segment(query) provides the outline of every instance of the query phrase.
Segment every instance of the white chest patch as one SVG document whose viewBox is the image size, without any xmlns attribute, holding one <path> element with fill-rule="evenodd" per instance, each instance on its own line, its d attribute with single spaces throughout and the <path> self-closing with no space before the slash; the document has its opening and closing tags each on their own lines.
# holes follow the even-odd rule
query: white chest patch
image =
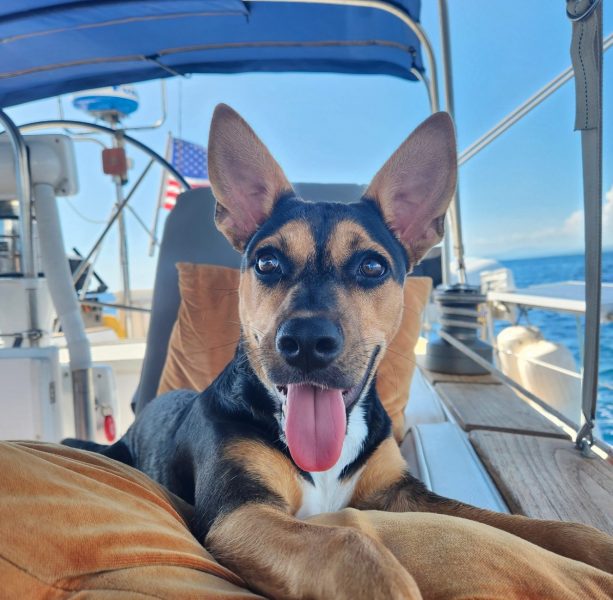
<svg viewBox="0 0 613 600">
<path fill-rule="evenodd" d="M 351 499 L 356 485 L 361 473 L 361 469 L 348 478 L 341 481 L 339 476 L 343 469 L 354 461 L 361 451 L 368 432 L 363 412 L 362 400 L 360 400 L 350 413 L 346 436 L 343 445 L 340 457 L 336 465 L 327 471 L 310 473 L 314 483 L 302 480 L 302 503 L 296 514 L 297 518 L 304 519 L 317 514 L 336 511 L 346 507 Z"/>
</svg>

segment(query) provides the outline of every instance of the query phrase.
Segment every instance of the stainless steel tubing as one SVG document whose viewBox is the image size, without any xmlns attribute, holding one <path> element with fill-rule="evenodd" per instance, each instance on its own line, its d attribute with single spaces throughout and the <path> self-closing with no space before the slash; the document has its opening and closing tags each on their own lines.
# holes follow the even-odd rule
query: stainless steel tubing
<svg viewBox="0 0 613 600">
<path fill-rule="evenodd" d="M 75 434 L 77 438 L 87 440 L 93 440 L 96 431 L 95 418 L 95 400 L 93 390 L 93 376 L 91 367 L 86 369 L 77 369 L 72 371 L 73 404 L 74 408 Z"/>
<path fill-rule="evenodd" d="M 29 172 L 29 162 L 26 144 L 19 130 L 10 117 L 0 109 L 0 123 L 4 126 L 12 147 L 16 173 L 16 185 L 19 204 L 19 223 L 21 247 L 21 268 L 24 279 L 33 283 L 27 289 L 26 297 L 28 320 L 28 337 L 30 346 L 37 346 L 40 335 L 38 316 L 36 289 L 37 271 L 35 261 L 34 243 L 32 232 L 32 193 Z"/>
<path fill-rule="evenodd" d="M 58 209 L 53 187 L 47 184 L 38 184 L 33 187 L 36 204 L 39 237 L 43 267 L 55 309 L 63 329 L 69 354 L 73 385 L 73 397 L 76 435 L 84 439 L 93 439 L 95 431 L 95 410 L 92 378 L 91 373 L 92 360 L 90 347 L 81 314 L 81 310 L 73 284 L 68 263 L 65 257 L 65 250 Z"/>
</svg>

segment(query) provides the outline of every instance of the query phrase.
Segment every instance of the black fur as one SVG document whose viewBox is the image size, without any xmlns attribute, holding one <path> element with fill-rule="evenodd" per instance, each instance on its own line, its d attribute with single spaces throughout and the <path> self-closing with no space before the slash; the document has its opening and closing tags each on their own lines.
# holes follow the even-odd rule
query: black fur
<svg viewBox="0 0 613 600">
<path fill-rule="evenodd" d="M 346 220 L 354 221 L 364 228 L 371 238 L 385 248 L 392 257 L 391 274 L 395 280 L 402 284 L 409 269 L 409 261 L 407 252 L 385 224 L 381 212 L 375 203 L 367 198 L 356 203 L 346 204 L 328 202 L 310 203 L 292 196 L 287 196 L 277 201 L 271 215 L 255 233 L 246 245 L 242 265 L 243 270 L 252 266 L 255 261 L 254 249 L 259 241 L 269 236 L 291 220 L 303 220 L 308 223 L 315 239 L 316 248 L 323 249 L 334 227 L 339 221 Z M 324 252 L 317 253 L 317 262 L 309 266 L 312 274 L 316 275 L 318 284 L 324 284 L 326 276 L 335 275 L 331 271 Z M 292 275 L 303 277 L 305 273 L 296 273 Z"/>
<path fill-rule="evenodd" d="M 66 440 L 67 445 L 95 451 L 130 465 L 144 472 L 196 508 L 195 534 L 202 541 L 216 517 L 228 513 L 247 502 L 262 502 L 279 504 L 283 501 L 249 475 L 240 467 L 223 456 L 223 446 L 236 439 L 255 439 L 275 448 L 292 460 L 285 445 L 279 438 L 279 425 L 274 415 L 275 404 L 254 373 L 245 357 L 243 349 L 239 347 L 234 359 L 205 392 L 199 393 L 185 390 L 164 394 L 147 405 L 123 438 L 109 447 L 76 440 Z M 379 444 L 390 435 L 390 422 L 375 392 L 373 384 L 368 392 L 364 410 L 370 433 L 361 456 L 344 470 L 342 476 L 349 476 L 362 466 Z M 311 480 L 310 474 L 299 470 L 304 479 Z"/>
<path fill-rule="evenodd" d="M 194 532 L 202 542 L 216 518 L 248 502 L 263 502 L 280 505 L 285 502 L 223 453 L 226 445 L 239 439 L 258 440 L 292 459 L 282 437 L 277 415 L 278 404 L 253 371 L 241 342 L 233 359 L 210 387 L 201 393 L 183 390 L 166 394 L 155 399 L 144 408 L 123 438 L 110 447 L 67 439 L 65 444 L 98 452 L 137 468 L 195 507 Z M 385 225 L 375 204 L 367 200 L 351 205 L 328 203 L 312 204 L 288 197 L 278 201 L 271 216 L 255 234 L 247 245 L 243 259 L 243 270 L 252 267 L 256 259 L 255 244 L 292 219 L 303 219 L 310 224 L 318 248 L 323 248 L 334 224 L 343 219 L 350 219 L 364 227 L 374 240 L 386 248 L 393 260 L 387 276 L 403 282 L 408 266 L 407 253 Z M 287 275 L 300 283 L 305 292 L 296 295 L 294 309 L 317 309 L 320 303 L 329 309 L 334 306 L 333 284 L 356 285 L 355 280 L 342 281 L 344 274 L 335 271 L 322 250 L 300 273 L 292 273 L 289 265 Z M 346 411 L 363 410 L 369 432 L 359 456 L 342 471 L 340 478 L 349 477 L 362 467 L 383 440 L 390 436 L 391 422 L 376 393 L 373 377 L 362 402 L 348 407 Z M 301 476 L 312 483 L 312 476 L 296 467 Z"/>
</svg>

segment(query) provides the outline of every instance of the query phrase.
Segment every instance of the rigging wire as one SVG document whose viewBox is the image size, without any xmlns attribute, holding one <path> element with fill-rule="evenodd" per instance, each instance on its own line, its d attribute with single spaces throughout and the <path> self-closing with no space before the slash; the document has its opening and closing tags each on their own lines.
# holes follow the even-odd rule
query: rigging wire
<svg viewBox="0 0 613 600">
<path fill-rule="evenodd" d="M 182 125 L 183 103 L 183 82 L 181 78 L 179 78 L 178 83 L 178 137 L 182 139 Z"/>
<path fill-rule="evenodd" d="M 83 214 L 73 203 L 72 199 L 66 197 L 66 203 L 75 214 L 83 220 L 89 223 L 97 225 L 102 225 L 106 224 L 107 220 L 97 220 L 89 217 Z"/>
</svg>

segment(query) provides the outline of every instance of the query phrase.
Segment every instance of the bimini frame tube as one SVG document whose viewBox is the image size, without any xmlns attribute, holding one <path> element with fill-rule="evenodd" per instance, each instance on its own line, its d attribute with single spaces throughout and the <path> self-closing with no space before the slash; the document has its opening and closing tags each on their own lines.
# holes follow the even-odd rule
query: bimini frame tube
<svg viewBox="0 0 613 600">
<path fill-rule="evenodd" d="M 91 355 L 81 316 L 65 256 L 62 238 L 59 219 L 53 188 L 45 183 L 36 187 L 37 194 L 41 245 L 52 244 L 41 249 L 52 298 L 67 337 L 72 375 L 76 435 L 91 440 L 95 431 L 93 387 L 91 371 Z M 27 148 L 21 133 L 7 114 L 0 110 L 0 122 L 4 124 L 12 144 L 16 171 L 16 189 L 20 206 L 21 268 L 26 283 L 29 321 L 28 337 L 31 346 L 38 345 L 39 334 L 37 309 L 37 267 L 34 257 L 34 248 L 32 232 L 32 195 Z"/>
<path fill-rule="evenodd" d="M 347 6 L 367 8 L 377 10 L 388 13 L 398 19 L 414 33 L 423 49 L 425 55 L 429 77 L 421 73 L 411 66 L 407 69 L 421 82 L 426 86 L 431 112 L 434 113 L 440 111 L 440 97 L 438 83 L 437 67 L 432 46 L 423 28 L 412 18 L 410 14 L 398 7 L 380 0 L 248 0 L 248 3 L 263 2 L 268 2 L 310 4 L 319 4 L 335 6 Z M 449 234 L 444 237 L 442 249 L 442 274 L 443 284 L 448 284 L 450 279 L 449 265 L 450 263 Z M 456 219 L 450 219 L 454 240 L 462 240 Z M 449 213 L 460 215 L 455 196 L 452 202 L 454 206 Z"/>
<path fill-rule="evenodd" d="M 404 23 L 407 27 L 413 31 L 424 50 L 430 74 L 429 79 L 423 78 L 420 80 L 427 84 L 429 91 L 429 96 L 432 112 L 438 112 L 440 104 L 436 64 L 432 47 L 428 38 L 421 26 L 407 12 L 396 6 L 380 0 L 248 0 L 247 4 L 258 2 L 278 3 L 317 4 L 336 6 L 346 6 L 359 7 L 373 9 L 382 11 L 392 15 Z M 411 66 L 406 70 L 411 71 Z"/>
<path fill-rule="evenodd" d="M 444 83 L 445 109 L 454 119 L 455 113 L 453 87 L 452 67 L 447 0 L 439 0 L 439 17 L 441 41 L 443 81 Z M 461 285 L 467 284 L 467 280 L 464 253 L 460 206 L 459 183 L 458 179 L 454 196 L 449 206 L 449 218 L 451 226 L 453 239 L 453 252 L 456 263 L 458 280 Z"/>
<path fill-rule="evenodd" d="M 19 130 L 11 119 L 4 111 L 0 109 L 0 122 L 5 128 L 11 142 L 16 173 L 16 186 L 20 216 L 19 221 L 21 245 L 21 255 L 20 268 L 26 284 L 26 295 L 28 322 L 28 331 L 26 332 L 30 346 L 37 346 L 41 333 L 39 328 L 36 291 L 37 285 L 37 273 L 32 232 L 32 194 L 29 173 L 29 162 L 26 144 Z"/>
</svg>

